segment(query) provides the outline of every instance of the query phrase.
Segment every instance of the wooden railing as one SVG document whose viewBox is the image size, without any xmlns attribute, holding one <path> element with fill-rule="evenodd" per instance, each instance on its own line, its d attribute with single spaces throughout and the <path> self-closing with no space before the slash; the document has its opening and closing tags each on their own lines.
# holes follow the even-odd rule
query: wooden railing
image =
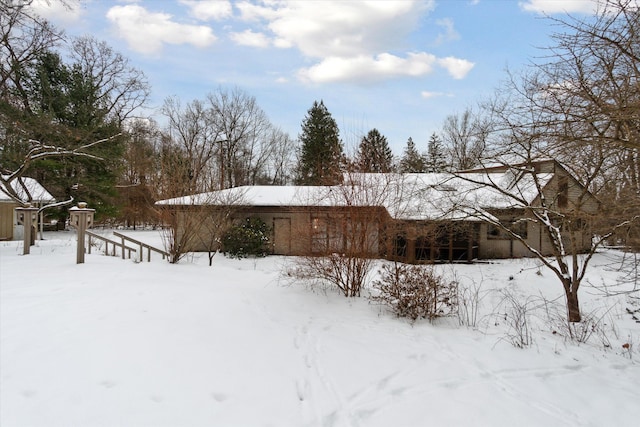
<svg viewBox="0 0 640 427">
<path fill-rule="evenodd" d="M 122 255 L 122 259 L 125 259 L 125 250 L 129 259 L 131 258 L 131 253 L 136 251 L 137 249 L 126 246 L 123 241 L 122 243 L 111 240 L 105 237 L 87 230 L 86 229 L 85 234 L 88 240 L 87 251 L 88 254 L 91 254 L 92 246 L 92 240 L 98 240 L 104 242 L 104 251 L 105 255 L 116 256 L 116 248 L 120 248 L 120 251 Z M 113 252 L 109 253 L 109 246 L 110 244 Z"/>
<path fill-rule="evenodd" d="M 142 251 L 147 248 L 147 261 L 150 262 L 151 260 L 151 251 L 161 254 L 163 259 L 165 259 L 165 257 L 169 257 L 169 253 L 137 240 L 117 232 L 113 232 L 113 235 L 120 238 L 121 240 L 120 246 L 125 247 L 125 241 L 131 242 L 139 247 L 140 259 L 139 261 L 144 261 L 143 256 L 144 252 Z M 124 252 L 121 257 L 124 259 Z"/>
</svg>

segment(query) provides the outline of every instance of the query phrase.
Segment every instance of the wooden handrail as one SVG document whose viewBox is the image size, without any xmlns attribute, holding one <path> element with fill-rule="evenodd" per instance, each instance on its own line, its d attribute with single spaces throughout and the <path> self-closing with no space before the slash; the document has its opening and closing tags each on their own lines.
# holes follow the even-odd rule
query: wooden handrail
<svg viewBox="0 0 640 427">
<path fill-rule="evenodd" d="M 125 244 L 125 240 L 130 242 L 139 246 L 140 256 L 140 261 L 143 262 L 143 249 L 147 249 L 147 261 L 150 262 L 151 260 L 151 251 L 161 254 L 163 259 L 165 259 L 165 257 L 169 257 L 169 253 L 163 250 L 154 247 L 150 245 L 120 233 L 114 231 L 113 234 L 115 236 L 121 238 L 121 245 L 124 246 Z M 124 253 L 123 255 L 122 255 L 124 260 Z"/>
<path fill-rule="evenodd" d="M 92 239 L 102 240 L 105 244 L 105 255 L 109 255 L 109 244 L 113 245 L 111 256 L 116 256 L 116 247 L 121 247 L 122 259 L 125 259 L 125 249 L 127 252 L 129 260 L 131 257 L 131 251 L 136 252 L 136 249 L 127 246 L 123 243 L 117 242 L 100 235 L 92 232 L 86 229 L 85 234 L 88 238 L 87 253 L 91 254 L 92 243 Z"/>
</svg>

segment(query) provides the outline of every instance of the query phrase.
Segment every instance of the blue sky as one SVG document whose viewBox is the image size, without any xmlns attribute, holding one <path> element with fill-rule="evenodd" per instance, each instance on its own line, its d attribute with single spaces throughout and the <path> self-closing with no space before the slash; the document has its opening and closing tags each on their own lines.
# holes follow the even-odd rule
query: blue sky
<svg viewBox="0 0 640 427">
<path fill-rule="evenodd" d="M 395 1 L 254 0 L 236 1 L 212 0 L 86 0 L 70 11 L 45 0 L 35 0 L 33 8 L 72 35 L 90 34 L 107 42 L 146 74 L 152 87 L 152 98 L 146 115 L 155 116 L 165 97 L 176 95 L 183 103 L 204 97 L 220 87 L 229 88 L 238 87 L 254 97 L 273 123 L 297 139 L 302 120 L 314 101 L 322 99 L 337 122 L 348 151 L 352 151 L 362 136 L 375 127 L 387 138 L 396 155 L 400 154 L 411 136 L 421 150 L 425 150 L 429 136 L 439 130 L 446 116 L 473 106 L 490 95 L 506 76 L 505 69 L 521 70 L 533 59 L 544 54 L 541 48 L 551 45 L 549 35 L 557 29 L 542 15 L 563 16 L 568 13 L 578 17 L 595 9 L 593 0 L 502 0 Z M 73 5 L 78 0 L 66 0 Z"/>
</svg>

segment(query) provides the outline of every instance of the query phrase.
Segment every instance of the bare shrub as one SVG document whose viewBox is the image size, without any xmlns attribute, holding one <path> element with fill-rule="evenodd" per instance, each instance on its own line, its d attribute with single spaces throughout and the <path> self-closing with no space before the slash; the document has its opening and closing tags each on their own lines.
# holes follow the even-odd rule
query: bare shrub
<svg viewBox="0 0 640 427">
<path fill-rule="evenodd" d="M 481 293 L 482 282 L 479 283 L 474 280 L 468 285 L 458 284 L 458 292 L 457 296 L 458 308 L 458 320 L 460 325 L 475 328 L 477 327 L 480 315 L 480 304 L 484 296 Z"/>
<path fill-rule="evenodd" d="M 448 281 L 443 277 L 435 272 L 432 266 L 418 265 L 409 265 L 396 262 L 392 264 L 384 264 L 380 272 L 380 279 L 374 282 L 374 288 L 378 290 L 379 294 L 371 297 L 374 301 L 382 303 L 389 307 L 393 313 L 400 317 L 407 317 L 414 321 L 419 318 L 425 318 L 431 320 L 438 317 L 449 316 L 457 314 L 458 306 L 458 283 L 454 281 Z"/>
<path fill-rule="evenodd" d="M 318 278 L 315 271 L 309 270 L 306 263 L 299 262 L 299 259 L 296 258 L 284 263 L 280 271 L 280 279 L 289 286 L 296 286 L 303 285 L 310 291 L 319 293 L 326 296 L 330 290 L 335 291 L 334 285 L 325 280 Z"/>
<path fill-rule="evenodd" d="M 195 213 L 201 210 L 197 208 L 188 209 L 187 207 L 172 208 L 164 207 L 161 210 L 161 215 L 163 226 L 161 233 L 164 248 L 169 254 L 169 262 L 173 264 L 177 263 L 187 255 L 197 238 L 196 230 L 198 229 L 197 224 L 199 224 L 199 216 Z"/>
<path fill-rule="evenodd" d="M 362 289 L 366 283 L 367 277 L 370 271 L 373 260 L 368 258 L 351 256 L 343 254 L 334 253 L 323 256 L 317 256 L 301 257 L 296 267 L 288 272 L 298 279 L 323 283 L 328 283 L 335 286 L 347 297 L 360 297 Z"/>
<path fill-rule="evenodd" d="M 530 323 L 530 318 L 532 310 L 539 302 L 533 297 L 528 297 L 523 301 L 508 290 L 503 290 L 501 304 L 504 308 L 503 318 L 509 328 L 502 339 L 508 342 L 518 348 L 525 348 L 530 346 L 533 342 L 533 338 Z"/>
<path fill-rule="evenodd" d="M 598 339 L 603 347 L 607 348 L 611 348 L 610 334 L 617 336 L 617 331 L 615 328 L 615 322 L 605 320 L 610 316 L 611 308 L 606 309 L 604 312 L 598 311 L 594 311 L 583 313 L 583 318 L 580 323 L 568 322 L 566 318 L 563 314 L 563 305 L 552 302 L 544 301 L 546 316 L 546 320 L 553 334 L 556 334 L 568 340 L 578 343 L 587 343 L 594 337 Z"/>
</svg>

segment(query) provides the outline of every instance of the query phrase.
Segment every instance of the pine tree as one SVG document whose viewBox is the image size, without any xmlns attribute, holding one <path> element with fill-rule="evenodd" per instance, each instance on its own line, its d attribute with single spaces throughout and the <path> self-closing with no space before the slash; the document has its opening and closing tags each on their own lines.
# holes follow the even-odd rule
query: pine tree
<svg viewBox="0 0 640 427">
<path fill-rule="evenodd" d="M 343 145 L 340 139 L 338 126 L 323 102 L 314 101 L 313 106 L 309 110 L 302 124 L 302 133 L 298 136 L 302 145 L 299 153 L 298 164 L 296 170 L 296 184 L 301 185 L 332 185 L 341 181 L 344 162 Z"/>
<path fill-rule="evenodd" d="M 360 172 L 385 173 L 390 172 L 393 168 L 393 154 L 388 144 L 386 137 L 380 134 L 376 128 L 369 131 L 367 135 L 363 137 L 356 155 L 355 164 L 356 170 Z"/>
<path fill-rule="evenodd" d="M 444 172 L 447 167 L 447 161 L 446 156 L 445 149 L 441 140 L 435 132 L 431 136 L 428 143 L 427 151 L 426 168 L 426 172 Z"/>
<path fill-rule="evenodd" d="M 409 137 L 405 150 L 402 157 L 400 161 L 400 173 L 422 173 L 426 171 L 426 162 L 424 156 L 420 154 L 417 150 L 413 141 L 411 137 Z"/>
<path fill-rule="evenodd" d="M 30 97 L 33 110 L 28 116 L 35 125 L 30 129 L 34 139 L 46 141 L 50 144 L 72 148 L 84 144 L 88 141 L 108 138 L 121 132 L 121 128 L 117 122 L 109 116 L 96 83 L 96 78 L 82 71 L 78 63 L 68 64 L 64 63 L 60 54 L 55 52 L 44 52 L 39 56 L 30 69 L 26 70 L 25 85 Z M 91 152 L 98 158 L 74 157 L 51 158 L 32 162 L 30 166 L 30 173 L 58 197 L 85 201 L 97 209 L 97 215 L 111 217 L 117 214 L 116 183 L 124 147 L 122 138 L 116 138 L 106 143 L 97 145 Z"/>
</svg>

